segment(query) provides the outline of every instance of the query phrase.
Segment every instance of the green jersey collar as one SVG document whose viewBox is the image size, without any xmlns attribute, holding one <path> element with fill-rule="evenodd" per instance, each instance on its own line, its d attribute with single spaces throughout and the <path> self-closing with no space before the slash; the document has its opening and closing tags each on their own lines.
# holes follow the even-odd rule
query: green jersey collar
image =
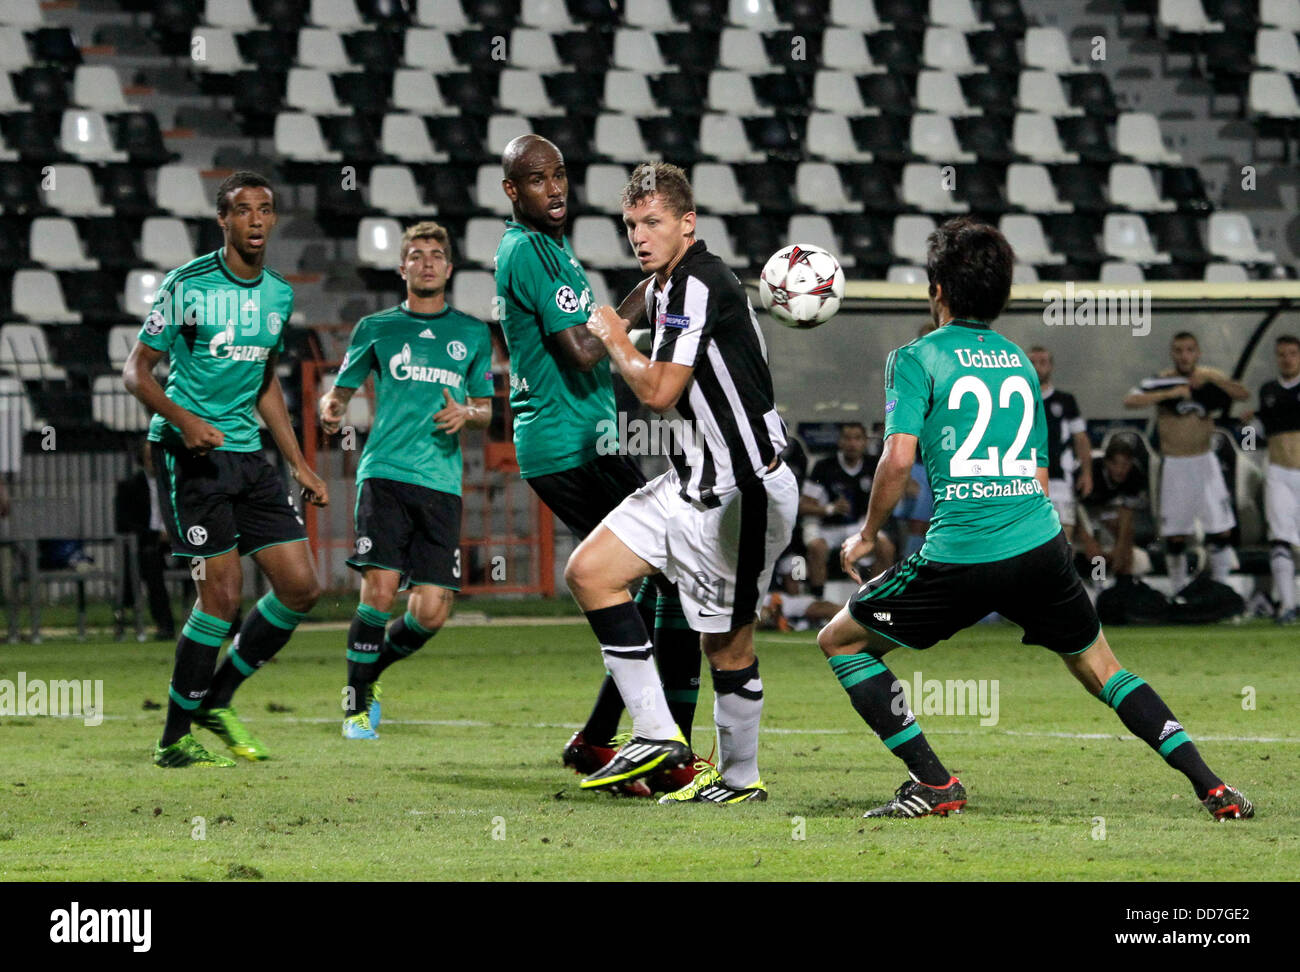
<svg viewBox="0 0 1300 972">
<path fill-rule="evenodd" d="M 991 330 L 991 325 L 987 322 L 978 321 L 967 319 L 957 319 L 955 318 L 948 321 L 944 326 L 958 325 L 969 328 L 984 330 Z"/>
<path fill-rule="evenodd" d="M 551 241 L 563 249 L 564 234 L 558 240 L 549 234 L 538 230 L 534 230 L 508 217 L 505 222 L 508 229 L 517 229 L 525 233 L 530 233 Z"/>
<path fill-rule="evenodd" d="M 453 309 L 449 303 L 444 302 L 443 310 L 430 314 L 415 312 L 409 309 L 407 301 L 403 300 L 398 306 L 398 310 L 411 317 L 422 320 L 432 320 L 444 317 Z"/>
<path fill-rule="evenodd" d="M 247 279 L 241 278 L 234 274 L 228 266 L 224 259 L 223 252 L 223 247 L 216 251 L 216 255 L 219 266 L 224 275 L 230 280 L 236 284 L 243 287 L 252 287 L 256 286 L 261 282 L 264 271 L 259 271 L 258 275 L 252 279 Z"/>
</svg>

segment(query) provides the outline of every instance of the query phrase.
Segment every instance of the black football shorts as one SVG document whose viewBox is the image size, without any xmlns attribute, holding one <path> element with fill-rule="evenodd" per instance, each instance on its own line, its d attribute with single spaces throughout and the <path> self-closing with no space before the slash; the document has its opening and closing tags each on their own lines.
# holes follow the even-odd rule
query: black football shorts
<svg viewBox="0 0 1300 972">
<path fill-rule="evenodd" d="M 380 478 L 363 479 L 358 491 L 355 512 L 356 538 L 353 555 L 345 562 L 354 569 L 377 567 L 398 572 L 401 576 L 399 591 L 414 585 L 434 585 L 455 591 L 460 589 L 462 573 L 460 543 L 462 500 L 460 496 L 413 484 Z"/>
</svg>

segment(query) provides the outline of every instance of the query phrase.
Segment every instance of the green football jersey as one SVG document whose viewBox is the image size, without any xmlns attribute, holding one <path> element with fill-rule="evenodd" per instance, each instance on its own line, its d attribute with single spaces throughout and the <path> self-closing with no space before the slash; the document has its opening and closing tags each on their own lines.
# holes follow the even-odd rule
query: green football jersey
<svg viewBox="0 0 1300 972">
<path fill-rule="evenodd" d="M 514 221 L 506 220 L 507 229 L 496 253 L 496 285 L 502 325 L 511 358 L 510 402 L 514 417 L 514 443 L 522 477 L 529 478 L 570 469 L 595 459 L 601 430 L 617 425 L 610 369 L 604 361 L 587 374 L 565 366 L 556 356 L 551 336 L 571 327 L 584 325 L 594 306 L 589 283 L 566 238 L 559 242 L 544 234 L 531 231 Z"/>
<path fill-rule="evenodd" d="M 170 353 L 170 369 L 165 388 L 166 396 L 224 433 L 221 451 L 256 452 L 262 447 L 254 409 L 270 355 L 284 350 L 284 331 L 295 305 L 292 288 L 282 276 L 266 268 L 252 281 L 234 276 L 219 250 L 191 261 L 165 275 L 138 338 L 146 346 Z M 149 440 L 180 445 L 180 431 L 157 414 L 150 423 Z"/>
<path fill-rule="evenodd" d="M 360 319 L 355 328 L 334 386 L 356 390 L 373 370 L 375 377 L 375 416 L 357 472 L 357 482 L 373 477 L 399 481 L 457 495 L 461 495 L 463 466 L 459 433 L 449 434 L 436 429 L 432 416 L 446 406 L 445 389 L 461 404 L 471 397 L 486 398 L 493 396 L 491 336 L 487 325 L 448 306 L 434 314 L 414 313 L 403 304 Z"/>
<path fill-rule="evenodd" d="M 886 364 L 886 437 L 896 432 L 916 435 L 934 496 L 934 511 L 921 553 L 928 561 L 983 564 L 1026 552 L 1053 538 L 1062 529 L 1054 508 L 1035 478 L 1035 470 L 1049 466 L 1046 423 L 1036 373 L 1026 354 L 1017 345 L 980 322 L 955 321 L 891 353 Z"/>
</svg>

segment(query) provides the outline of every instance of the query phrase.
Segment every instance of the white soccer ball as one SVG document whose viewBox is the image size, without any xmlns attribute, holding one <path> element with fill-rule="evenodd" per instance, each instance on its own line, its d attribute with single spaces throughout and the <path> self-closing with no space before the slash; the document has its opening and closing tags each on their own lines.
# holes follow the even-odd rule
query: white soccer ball
<svg viewBox="0 0 1300 972">
<path fill-rule="evenodd" d="M 830 319 L 839 309 L 845 290 L 844 273 L 836 257 L 827 250 L 812 244 L 792 244 L 781 249 L 768 260 L 760 275 L 759 292 L 762 305 L 779 322 L 790 327 L 804 329 L 816 327 Z"/>
</svg>

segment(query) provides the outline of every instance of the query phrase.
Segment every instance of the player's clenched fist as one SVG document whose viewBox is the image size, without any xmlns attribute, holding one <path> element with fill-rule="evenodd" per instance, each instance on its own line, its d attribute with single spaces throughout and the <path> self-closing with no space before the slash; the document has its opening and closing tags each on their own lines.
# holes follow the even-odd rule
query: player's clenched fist
<svg viewBox="0 0 1300 972">
<path fill-rule="evenodd" d="M 188 422 L 181 428 L 182 438 L 185 446 L 198 455 L 204 455 L 211 450 L 220 447 L 224 442 L 224 433 L 207 422 L 196 417 L 192 421 Z"/>
<path fill-rule="evenodd" d="M 348 404 L 331 393 L 324 394 L 319 401 L 318 410 L 322 428 L 327 434 L 333 434 L 339 431 Z"/>
<path fill-rule="evenodd" d="M 594 310 L 587 321 L 587 326 L 590 332 L 604 343 L 615 333 L 625 333 L 629 325 L 627 321 L 620 318 L 613 307 L 606 305 L 601 305 Z"/>
<path fill-rule="evenodd" d="M 856 567 L 858 562 L 872 553 L 876 543 L 875 538 L 865 538 L 859 533 L 854 533 L 844 540 L 841 550 L 841 565 L 845 573 L 857 583 L 862 583 Z"/>
<path fill-rule="evenodd" d="M 324 507 L 328 505 L 328 488 L 324 480 L 307 467 L 300 467 L 291 471 L 294 478 L 302 488 L 302 497 L 309 502 L 318 507 Z"/>
</svg>

